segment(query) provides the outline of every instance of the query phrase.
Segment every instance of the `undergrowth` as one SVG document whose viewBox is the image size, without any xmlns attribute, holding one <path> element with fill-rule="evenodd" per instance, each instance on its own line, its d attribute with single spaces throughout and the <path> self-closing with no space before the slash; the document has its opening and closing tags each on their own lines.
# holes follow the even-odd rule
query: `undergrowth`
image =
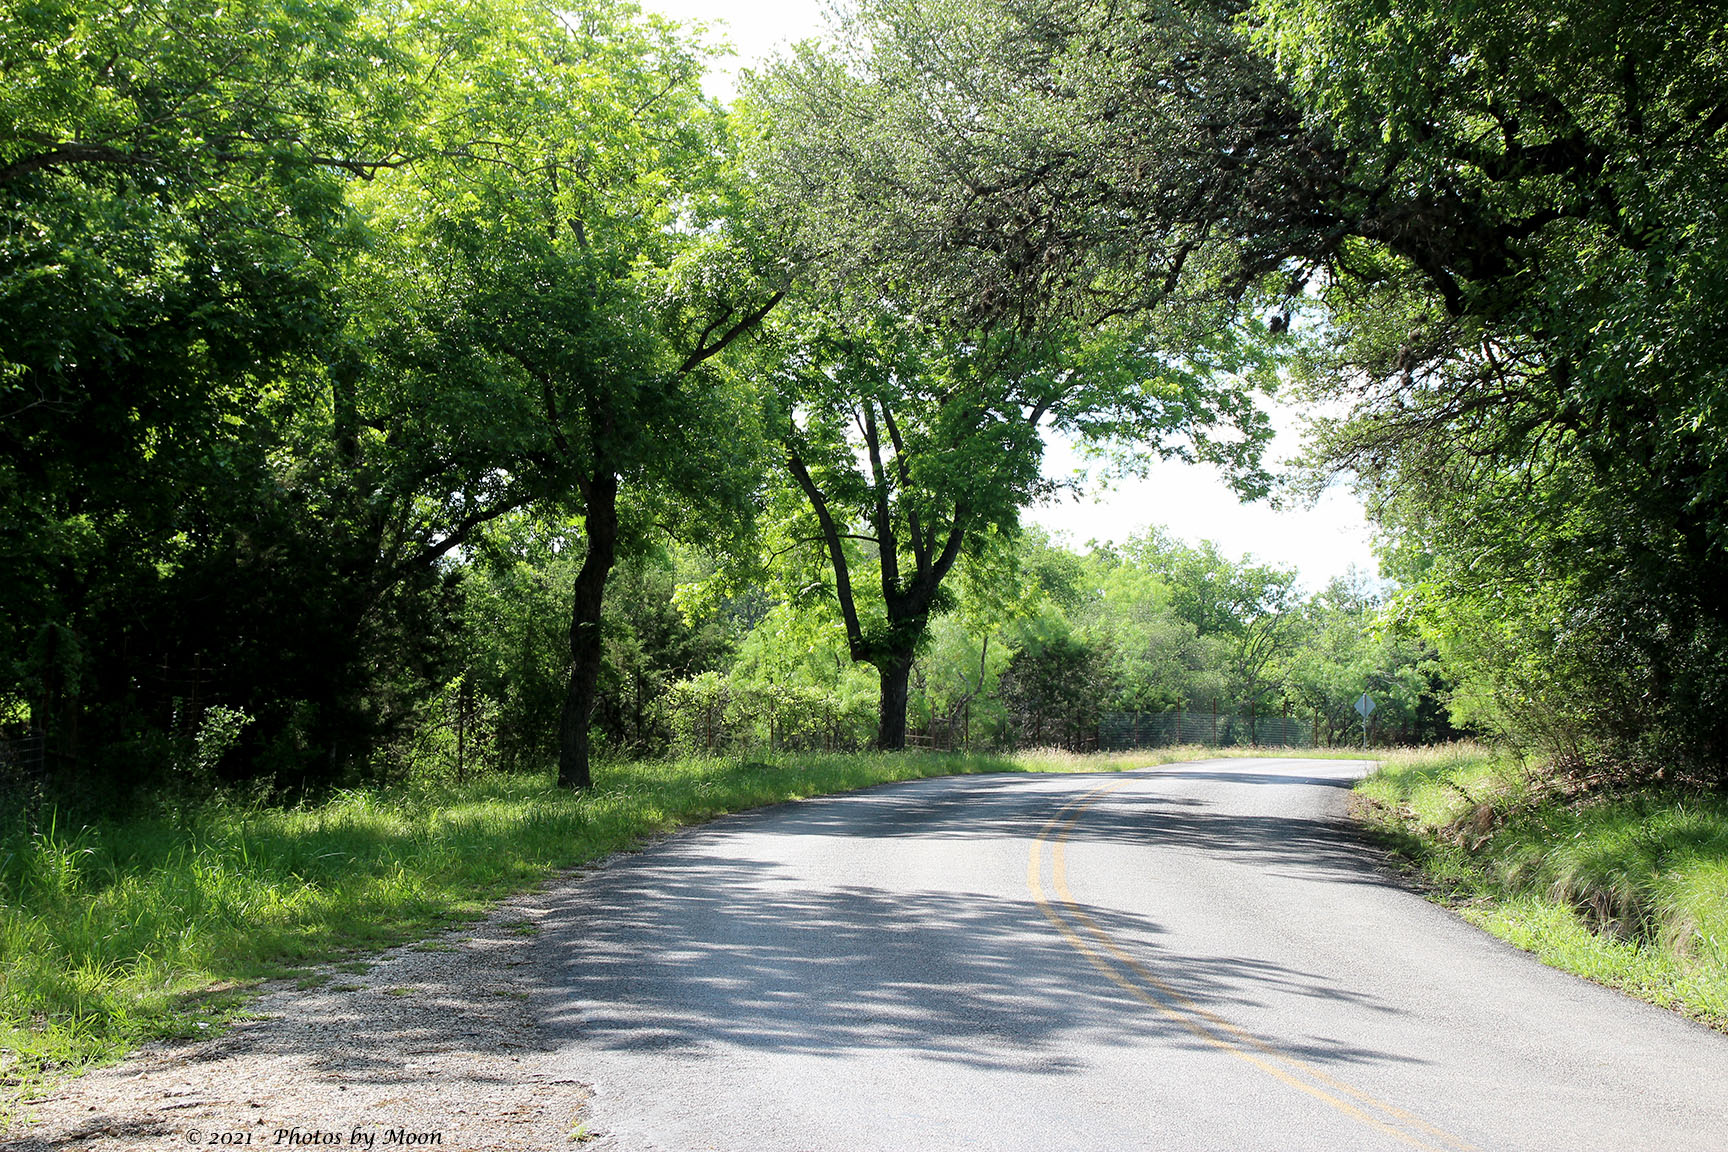
<svg viewBox="0 0 1728 1152">
<path fill-rule="evenodd" d="M 1457 745 L 1394 755 L 1358 786 L 1372 821 L 1472 921 L 1552 964 L 1728 1030 L 1728 796 L 1673 791 L 1584 789 L 1574 779 L 1477 746 Z"/>
</svg>

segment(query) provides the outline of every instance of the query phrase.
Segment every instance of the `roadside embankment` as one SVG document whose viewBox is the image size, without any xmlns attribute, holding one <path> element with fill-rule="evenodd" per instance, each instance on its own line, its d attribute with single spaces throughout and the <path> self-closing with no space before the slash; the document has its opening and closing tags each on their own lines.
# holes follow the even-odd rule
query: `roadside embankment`
<svg viewBox="0 0 1728 1152">
<path fill-rule="evenodd" d="M 1358 813 L 1382 838 L 1412 863 L 1432 892 L 1474 923 L 1550 964 L 1728 1030 L 1728 798 L 1711 794 L 1590 789 L 1509 755 L 1470 744 L 1395 753 L 1357 786 Z"/>
</svg>

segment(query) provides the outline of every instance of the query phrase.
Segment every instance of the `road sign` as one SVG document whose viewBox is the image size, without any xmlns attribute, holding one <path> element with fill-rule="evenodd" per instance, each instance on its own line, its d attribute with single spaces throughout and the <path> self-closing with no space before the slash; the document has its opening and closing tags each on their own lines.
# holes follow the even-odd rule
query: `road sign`
<svg viewBox="0 0 1728 1152">
<path fill-rule="evenodd" d="M 1365 691 L 1355 703 L 1355 710 L 1366 720 L 1375 709 L 1376 705 L 1374 700 Z"/>
</svg>

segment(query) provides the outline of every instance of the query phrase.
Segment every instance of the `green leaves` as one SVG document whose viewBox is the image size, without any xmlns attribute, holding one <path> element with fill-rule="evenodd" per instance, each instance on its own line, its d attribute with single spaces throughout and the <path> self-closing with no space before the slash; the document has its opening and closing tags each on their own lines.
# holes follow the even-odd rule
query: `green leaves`
<svg viewBox="0 0 1728 1152">
<path fill-rule="evenodd" d="M 0 186 L 11 186 L 42 173 L 67 172 L 89 179 L 136 179 L 159 188 L 183 182 L 209 182 L 218 172 L 238 166 L 259 174 L 273 167 L 332 168 L 360 174 L 395 160 L 403 124 L 387 112 L 404 108 L 405 58 L 379 23 L 344 3 L 294 10 L 255 0 L 215 6 L 193 0 L 141 0 L 118 9 L 63 0 L 16 7 L 0 55 L 9 83 L 0 95 Z"/>
<path fill-rule="evenodd" d="M 753 79 L 744 104 L 750 166 L 766 204 L 793 222 L 797 251 L 823 290 L 841 295 L 862 289 L 911 316 L 1032 330 L 1057 317 L 1088 321 L 1139 312 L 1168 298 L 1204 310 L 1278 265 L 1301 213 L 1276 186 L 1302 187 L 1289 163 L 1294 112 L 1279 105 L 1268 67 L 1246 52 L 1226 17 L 1202 4 L 1143 13 L 1083 0 L 1050 6 L 874 0 L 859 7 L 828 50 L 806 44 Z M 1247 163 L 1259 182 L 1252 205 L 1227 188 Z M 1255 229 L 1250 246 L 1233 246 L 1243 222 Z"/>
<path fill-rule="evenodd" d="M 738 205 L 725 120 L 698 88 L 704 50 L 628 5 L 599 2 L 568 13 L 514 0 L 404 7 L 388 0 L 308 5 L 149 0 L 119 8 L 65 0 L 12 6 L 0 46 L 0 252 L 0 551 L 14 595 L 0 609 L 6 715 L 27 694 L 34 725 L 99 741 L 169 724 L 159 683 L 139 684 L 137 667 L 221 666 L 221 692 L 259 719 L 242 740 L 251 765 L 292 775 L 354 772 L 442 675 L 452 607 L 447 569 L 481 527 L 530 500 L 591 512 L 587 495 L 625 481 L 622 535 L 636 541 L 654 525 L 704 518 L 715 539 L 742 532 L 758 473 L 755 393 L 721 374 L 719 356 L 775 299 L 756 247 L 727 224 Z"/>
<path fill-rule="evenodd" d="M 1332 318 L 1310 360 L 1322 394 L 1352 409 L 1327 425 L 1318 451 L 1328 466 L 1356 472 L 1376 504 L 1398 565 L 1421 569 L 1423 633 L 1464 678 L 1459 707 L 1480 720 L 1567 755 L 1683 765 L 1718 775 L 1728 733 L 1717 719 L 1728 696 L 1720 655 L 1728 646 L 1728 540 L 1720 505 L 1724 342 L 1718 318 L 1728 295 L 1728 249 L 1717 241 L 1728 178 L 1719 77 L 1728 47 L 1728 13 L 1718 4 L 1655 8 L 1573 3 L 1533 7 L 1490 1 L 1401 5 L 1264 0 L 1257 35 L 1373 193 L 1349 227 L 1359 239 L 1339 249 L 1324 296 Z"/>
</svg>

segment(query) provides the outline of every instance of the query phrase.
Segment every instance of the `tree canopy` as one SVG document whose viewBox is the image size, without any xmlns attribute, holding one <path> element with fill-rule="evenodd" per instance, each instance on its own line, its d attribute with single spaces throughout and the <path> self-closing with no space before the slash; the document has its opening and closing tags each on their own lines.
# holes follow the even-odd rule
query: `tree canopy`
<svg viewBox="0 0 1728 1152">
<path fill-rule="evenodd" d="M 763 64 L 731 110 L 701 92 L 712 48 L 623 0 L 328 3 L 40 0 L 8 9 L 0 58 L 0 730 L 39 733 L 67 790 L 107 796 L 257 778 L 281 796 L 389 772 L 449 714 L 494 716 L 501 762 L 557 755 L 564 784 L 589 783 L 591 755 L 727 745 L 763 717 L 768 741 L 1053 740 L 1084 746 L 1108 713 L 1227 711 L 1344 734 L 1350 698 L 1376 685 L 1399 732 L 1443 736 L 1455 718 L 1580 764 L 1719 783 L 1728 777 L 1728 458 L 1723 424 L 1728 11 L 1721 5 L 1315 0 L 864 0 L 837 13 L 829 34 Z M 1260 397 L 1279 387 L 1309 403 L 1314 425 L 1299 489 L 1342 479 L 1363 493 L 1380 532 L 1384 573 L 1305 591 L 1290 572 L 1149 532 L 1081 555 L 1026 534 L 1024 512 L 1056 489 L 1042 467 L 1045 436 L 1064 435 L 1130 469 L 1163 455 L 1220 467 L 1248 498 L 1273 492 Z"/>
<path fill-rule="evenodd" d="M 1728 108 L 1719 86 L 1726 14 L 1720 5 L 1402 5 L 1395 16 L 1373 5 L 1268 3 L 1258 36 L 1310 109 L 1310 120 L 1377 178 L 1374 211 L 1332 261 L 1323 297 L 1331 323 L 1308 358 L 1317 392 L 1349 402 L 1349 416 L 1326 424 L 1316 459 L 1357 475 L 1375 500 L 1401 572 L 1422 590 L 1419 617 L 1467 682 L 1471 711 L 1488 725 L 1530 735 L 1570 756 L 1720 774 L 1724 753 L 1722 651 L 1728 637 L 1728 535 L 1724 532 L 1722 288 L 1727 281 L 1720 217 L 1728 172 Z"/>
</svg>

